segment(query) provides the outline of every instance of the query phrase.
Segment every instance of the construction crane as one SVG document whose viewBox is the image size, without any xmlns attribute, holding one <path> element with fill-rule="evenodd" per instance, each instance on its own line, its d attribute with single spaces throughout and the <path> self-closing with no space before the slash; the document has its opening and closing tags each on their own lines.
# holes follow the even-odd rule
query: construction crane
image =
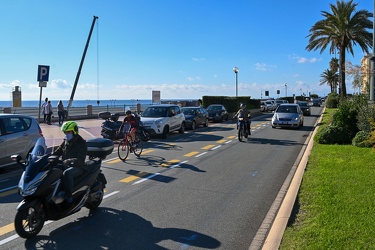
<svg viewBox="0 0 375 250">
<path fill-rule="evenodd" d="M 74 97 L 75 92 L 79 79 L 86 54 L 89 44 L 92 33 L 95 23 L 98 18 L 97 16 L 93 16 L 93 19 L 91 27 L 86 44 L 82 57 L 79 67 L 74 84 L 72 91 L 67 108 L 69 110 L 70 106 L 71 107 Z"/>
</svg>

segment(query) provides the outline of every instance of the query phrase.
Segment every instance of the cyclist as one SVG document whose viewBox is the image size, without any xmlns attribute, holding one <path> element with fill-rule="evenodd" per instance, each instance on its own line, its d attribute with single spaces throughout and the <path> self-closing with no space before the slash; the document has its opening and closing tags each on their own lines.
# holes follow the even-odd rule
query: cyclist
<svg viewBox="0 0 375 250">
<path fill-rule="evenodd" d="M 135 116 L 133 116 L 131 110 L 127 110 L 125 114 L 127 114 L 126 115 L 121 126 L 120 125 L 119 131 L 118 133 L 123 130 L 124 124 L 126 123 L 130 124 L 131 128 L 128 135 L 131 137 L 131 141 L 134 142 L 135 140 L 135 136 L 136 130 L 138 126 L 138 122 Z"/>
<path fill-rule="evenodd" d="M 245 121 L 247 131 L 248 135 L 251 135 L 250 124 L 250 115 L 251 117 L 250 111 L 246 109 L 246 105 L 243 103 L 240 104 L 240 109 L 238 111 L 235 115 L 236 116 L 238 116 L 238 118 L 243 118 Z"/>
</svg>

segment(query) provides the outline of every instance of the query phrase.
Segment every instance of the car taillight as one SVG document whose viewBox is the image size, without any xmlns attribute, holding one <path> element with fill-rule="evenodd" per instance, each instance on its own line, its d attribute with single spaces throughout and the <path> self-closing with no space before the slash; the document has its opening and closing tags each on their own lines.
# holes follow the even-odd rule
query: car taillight
<svg viewBox="0 0 375 250">
<path fill-rule="evenodd" d="M 39 125 L 38 124 L 39 133 L 43 138 L 43 133 Z"/>
</svg>

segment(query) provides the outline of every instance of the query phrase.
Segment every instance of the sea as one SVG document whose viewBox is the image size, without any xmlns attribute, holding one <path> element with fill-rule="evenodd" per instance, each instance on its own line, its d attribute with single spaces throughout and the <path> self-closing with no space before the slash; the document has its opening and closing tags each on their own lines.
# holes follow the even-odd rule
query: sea
<svg viewBox="0 0 375 250">
<path fill-rule="evenodd" d="M 142 105 L 146 105 L 157 104 L 159 103 L 153 103 L 151 99 L 147 100 L 138 100 L 134 99 L 128 100 L 121 100 L 112 99 L 108 100 L 73 100 L 72 105 L 72 107 L 86 107 L 87 105 L 98 106 L 134 106 L 139 103 Z M 22 101 L 22 107 L 38 107 L 39 105 L 39 100 L 26 100 Z M 0 108 L 8 107 L 12 107 L 13 105 L 12 101 L 11 100 L 7 101 L 4 101 L 0 100 Z M 166 100 L 161 100 L 161 103 L 173 102 L 186 101 L 197 101 L 195 100 L 189 100 L 170 99 Z M 57 106 L 59 100 L 51 100 L 52 106 L 55 107 Z M 69 100 L 62 100 L 63 104 L 66 108 L 67 104 L 68 106 Z M 41 103 L 45 102 L 44 101 L 43 99 Z"/>
</svg>

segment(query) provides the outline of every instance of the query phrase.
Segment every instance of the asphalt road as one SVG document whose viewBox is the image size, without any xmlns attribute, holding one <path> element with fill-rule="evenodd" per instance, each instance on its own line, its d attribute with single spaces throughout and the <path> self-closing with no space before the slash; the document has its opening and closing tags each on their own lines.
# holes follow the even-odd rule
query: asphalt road
<svg viewBox="0 0 375 250">
<path fill-rule="evenodd" d="M 272 129 L 270 125 L 271 113 L 254 118 L 252 124 L 252 134 L 249 140 L 241 143 L 236 139 L 236 124 L 231 121 L 223 123 L 210 123 L 209 128 L 202 128 L 182 134 L 174 133 L 164 140 L 155 137 L 147 143 L 140 158 L 131 154 L 125 163 L 117 158 L 117 146 L 112 154 L 104 162 L 102 168 L 108 182 L 104 200 L 98 209 L 92 214 L 85 208 L 72 216 L 46 224 L 37 237 L 27 240 L 17 237 L 12 227 L 17 205 L 21 200 L 14 187 L 18 184 L 19 173 L 12 171 L 0 180 L 0 249 L 168 249 L 248 249 L 297 157 L 322 108 L 312 107 L 312 116 L 305 118 L 304 126 L 301 130 L 281 129 Z M 85 138 L 100 136 L 100 125 L 83 127 L 80 132 Z M 98 119 L 91 122 L 100 124 Z"/>
</svg>

